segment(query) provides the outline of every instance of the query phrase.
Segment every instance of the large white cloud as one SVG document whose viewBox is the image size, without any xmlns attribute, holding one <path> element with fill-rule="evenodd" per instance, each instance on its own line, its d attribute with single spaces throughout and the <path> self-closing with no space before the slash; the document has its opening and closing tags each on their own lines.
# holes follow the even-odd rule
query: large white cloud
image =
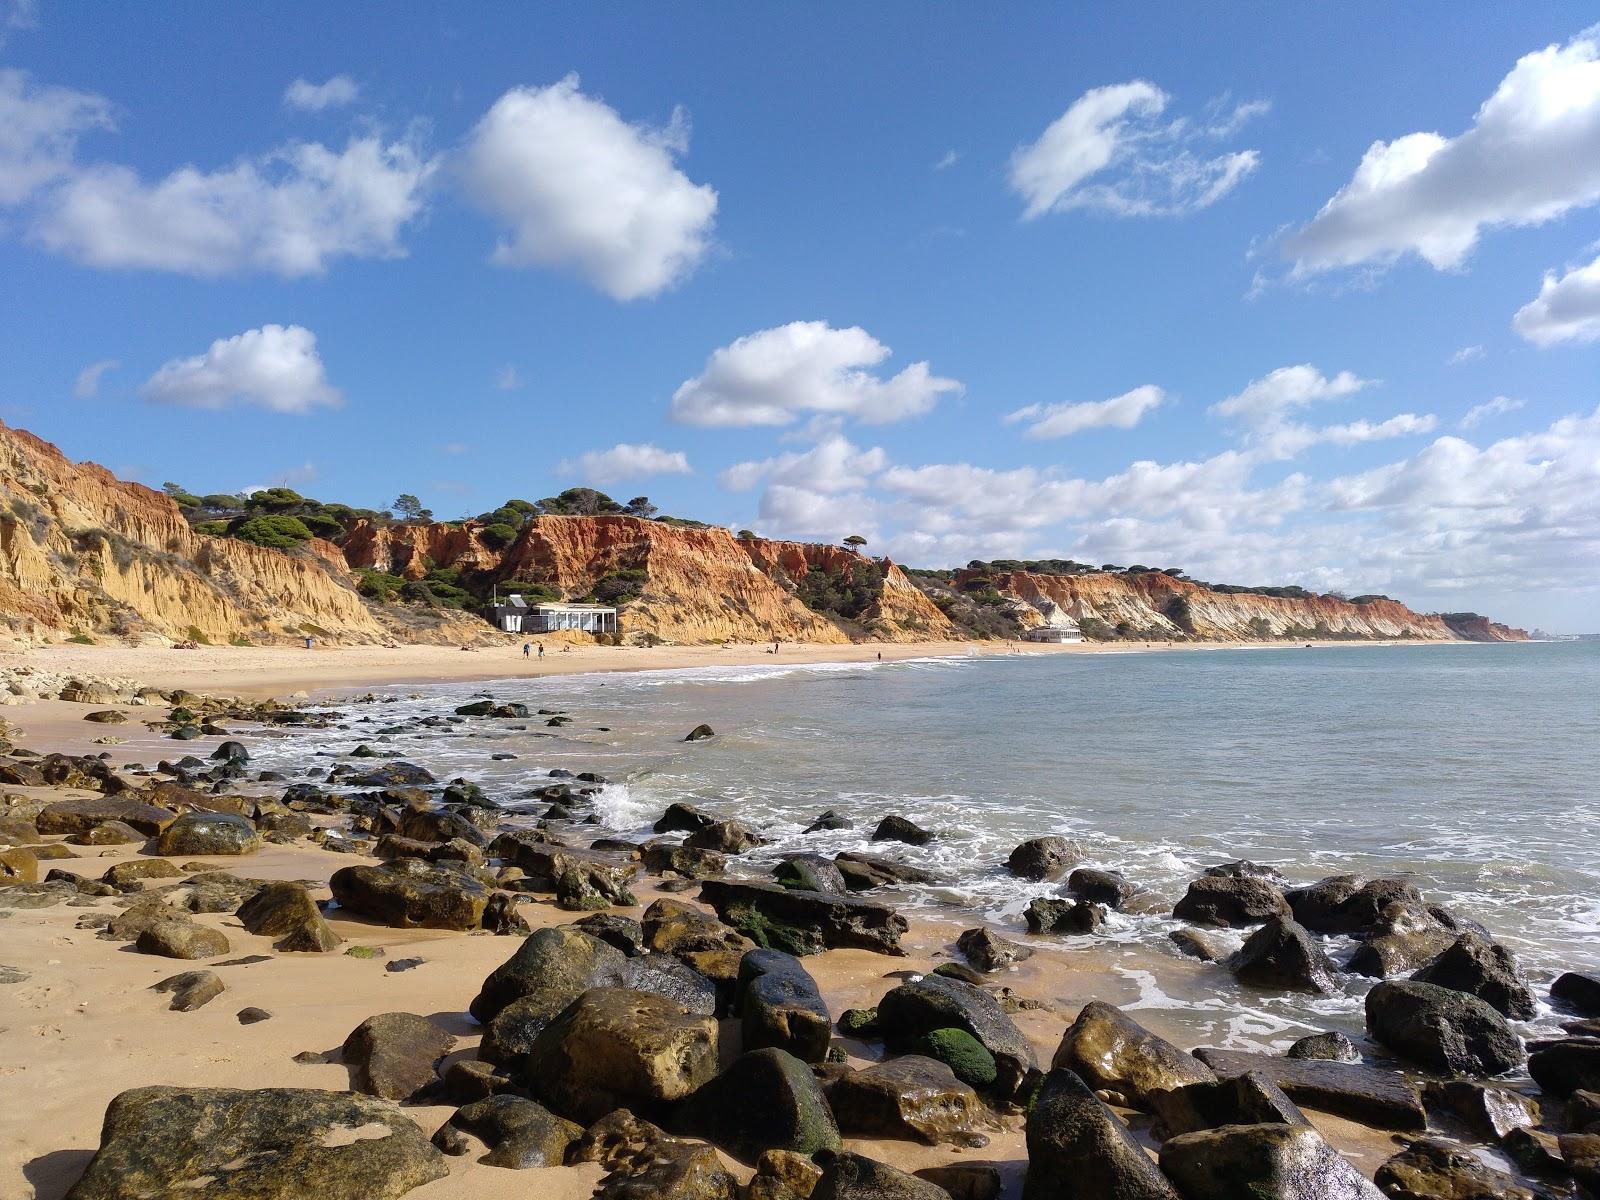
<svg viewBox="0 0 1600 1200">
<path fill-rule="evenodd" d="M 672 414 L 676 420 L 700 426 L 775 426 L 793 423 L 801 413 L 832 414 L 878 425 L 927 413 L 941 394 L 961 391 L 959 382 L 933 375 L 927 361 L 914 362 L 888 379 L 872 373 L 892 352 L 860 327 L 837 329 L 821 321 L 793 322 L 745 336 L 712 352 L 702 373 L 680 385 L 673 395 Z"/>
<path fill-rule="evenodd" d="M 1121 216 L 1170 216 L 1205 208 L 1225 195 L 1260 165 L 1257 150 L 1213 154 L 1210 143 L 1233 134 L 1247 119 L 1266 109 L 1261 102 L 1235 106 L 1225 114 L 1215 109 L 1204 122 L 1163 119 L 1171 97 L 1151 82 L 1137 81 L 1092 89 L 1077 99 L 1034 143 L 1019 148 L 1011 158 L 1009 185 L 1025 202 L 1024 219 L 1032 219 L 1047 213 L 1091 208 Z"/>
<path fill-rule="evenodd" d="M 545 88 L 515 88 L 500 97 L 470 135 L 463 153 L 463 176 L 470 196 L 485 210 L 505 222 L 510 231 L 494 251 L 493 262 L 510 267 L 537 265 L 570 270 L 619 301 L 657 295 L 693 271 L 709 249 L 718 200 L 714 188 L 693 183 L 677 166 L 674 157 L 687 151 L 688 128 L 680 110 L 665 129 L 629 123 L 602 101 L 581 92 L 576 74 Z"/>
<path fill-rule="evenodd" d="M 287 106 L 304 111 L 316 112 L 353 103 L 359 96 L 359 86 L 350 76 L 341 74 L 332 77 L 321 84 L 314 84 L 303 78 L 296 78 L 286 89 L 283 99 Z"/>
<path fill-rule="evenodd" d="M 558 467 L 563 473 L 578 473 L 590 483 L 603 486 L 623 481 L 667 474 L 691 474 L 692 469 L 684 452 L 664 450 L 652 444 L 620 443 L 604 450 L 586 452 L 574 460 L 564 460 Z"/>
<path fill-rule="evenodd" d="M 1306 226 L 1283 241 L 1298 275 L 1360 264 L 1388 264 L 1407 254 L 1415 254 L 1439 270 L 1458 267 L 1486 229 L 1543 223 L 1600 200 L 1600 26 L 1561 46 L 1553 45 L 1523 56 L 1479 109 L 1470 128 L 1454 137 L 1421 131 L 1371 145 L 1351 179 Z"/>
<path fill-rule="evenodd" d="M 168 361 L 141 388 L 141 396 L 152 402 L 217 410 L 234 405 L 255 406 L 282 413 L 305 413 L 317 407 L 339 404 L 341 394 L 328 383 L 314 334 L 303 326 L 270 324 L 213 342 L 204 354 Z"/>
<path fill-rule="evenodd" d="M 33 84 L 25 71 L 0 68 L 0 205 L 16 205 L 67 173 L 72 167 L 78 138 L 90 130 L 112 128 L 111 106 L 104 97 L 64 87 Z"/>
<path fill-rule="evenodd" d="M 1373 386 L 1375 381 L 1361 378 L 1349 371 L 1341 371 L 1330 378 L 1310 363 L 1276 369 L 1210 408 L 1213 414 L 1233 420 L 1243 431 L 1245 445 L 1251 454 L 1266 460 L 1290 459 L 1315 445 L 1347 446 L 1432 432 L 1437 426 L 1436 416 L 1402 413 L 1377 422 L 1364 420 L 1318 427 L 1294 420 L 1290 415 L 1319 403 L 1344 399 Z"/>
<path fill-rule="evenodd" d="M 78 166 L 43 201 L 32 233 L 46 247 L 95 267 L 159 269 L 206 277 L 259 269 L 289 277 L 321 274 L 331 260 L 343 257 L 384 258 L 401 256 L 400 231 L 420 213 L 434 164 L 413 145 L 370 136 L 351 139 L 342 151 L 316 143 L 292 143 L 266 156 L 209 172 L 188 165 L 151 184 L 123 165 Z"/>
<path fill-rule="evenodd" d="M 826 437 L 809 451 L 785 454 L 764 460 L 741 462 L 725 470 L 718 478 L 723 486 L 734 491 L 748 491 L 764 480 L 770 485 L 803 488 L 811 491 L 832 494 L 864 489 L 872 477 L 888 465 L 888 456 L 879 446 L 862 451 L 841 435 L 835 434 Z"/>
<path fill-rule="evenodd" d="M 1031 405 L 1008 414 L 1004 419 L 1006 423 L 1028 422 L 1024 435 L 1031 439 L 1059 438 L 1090 429 L 1107 427 L 1131 429 L 1163 403 L 1166 397 L 1164 390 L 1154 385 L 1142 385 L 1116 397 L 1101 401 L 1048 405 Z"/>
<path fill-rule="evenodd" d="M 1566 342 L 1588 343 L 1600 340 L 1600 256 L 1587 265 L 1575 268 L 1562 275 L 1546 274 L 1537 297 L 1517 312 L 1512 326 L 1521 337 L 1543 348 Z"/>
</svg>

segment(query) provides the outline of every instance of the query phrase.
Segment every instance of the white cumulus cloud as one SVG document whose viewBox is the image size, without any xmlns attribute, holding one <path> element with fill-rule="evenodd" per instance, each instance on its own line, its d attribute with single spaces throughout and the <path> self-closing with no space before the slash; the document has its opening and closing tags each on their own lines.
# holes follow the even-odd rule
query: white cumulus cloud
<svg viewBox="0 0 1600 1200">
<path fill-rule="evenodd" d="M 1453 138 L 1426 130 L 1371 144 L 1351 179 L 1307 225 L 1284 240 L 1283 248 L 1299 275 L 1360 264 L 1386 265 L 1412 253 L 1439 270 L 1460 267 L 1485 229 L 1539 224 L 1600 201 L 1600 26 L 1559 45 L 1552 45 L 1522 57 L 1478 110 L 1470 127 Z"/>
<path fill-rule="evenodd" d="M 74 396 L 81 399 L 91 398 L 97 394 L 103 376 L 109 371 L 116 369 L 121 365 L 119 361 L 114 359 L 98 361 L 83 368 L 76 377 L 74 384 Z"/>
<path fill-rule="evenodd" d="M 44 200 L 32 233 L 49 248 L 94 267 L 159 269 L 207 277 L 260 269 L 288 277 L 322 274 L 330 260 L 342 257 L 385 258 L 401 256 L 400 231 L 422 210 L 425 187 L 435 167 L 414 145 L 371 136 L 352 139 L 342 151 L 316 143 L 292 143 L 268 155 L 211 172 L 186 165 L 152 184 L 124 165 L 77 166 Z"/>
<path fill-rule="evenodd" d="M 283 101 L 286 106 L 300 110 L 316 112 L 353 103 L 359 96 L 359 85 L 348 75 L 340 74 L 332 77 L 322 84 L 314 84 L 303 78 L 296 78 L 285 91 Z"/>
<path fill-rule="evenodd" d="M 1031 405 L 1008 414 L 1004 419 L 1006 423 L 1029 422 L 1024 435 L 1033 440 L 1064 437 L 1089 429 L 1110 427 L 1124 429 L 1133 429 L 1147 414 L 1164 404 L 1166 395 L 1163 389 L 1154 385 L 1143 385 L 1113 398 L 1101 401 L 1047 405 Z"/>
<path fill-rule="evenodd" d="M 1214 154 L 1211 142 L 1230 136 L 1267 106 L 1259 102 L 1234 106 L 1225 112 L 1214 108 L 1205 122 L 1165 118 L 1170 96 L 1152 83 L 1138 79 L 1127 83 L 1096 88 L 1084 93 L 1031 144 L 1019 148 L 1011 157 L 1009 185 L 1025 201 L 1025 220 L 1048 213 L 1090 208 L 1122 216 L 1174 216 L 1210 206 L 1229 192 L 1259 166 L 1259 152 L 1248 150 Z"/>
<path fill-rule="evenodd" d="M 1308 363 L 1276 369 L 1210 408 L 1212 413 L 1234 421 L 1243 429 L 1245 447 L 1255 456 L 1269 460 L 1289 459 L 1316 445 L 1348 446 L 1431 432 L 1438 425 L 1436 416 L 1402 413 L 1378 422 L 1362 420 L 1342 424 L 1314 426 L 1293 419 L 1292 414 L 1316 404 L 1344 399 L 1374 385 L 1376 381 L 1361 378 L 1346 370 L 1329 377 Z"/>
<path fill-rule="evenodd" d="M 625 121 L 611 106 L 580 91 L 578 76 L 573 75 L 544 88 L 515 88 L 500 97 L 471 133 L 463 152 L 463 177 L 471 199 L 510 228 L 493 253 L 493 262 L 507 267 L 542 266 L 570 270 L 616 300 L 630 300 L 657 294 L 691 274 L 710 248 L 718 195 L 711 186 L 693 183 L 674 162 L 688 147 L 688 128 L 681 109 L 664 129 Z"/>
<path fill-rule="evenodd" d="M 1371 386 L 1374 381 L 1360 378 L 1348 371 L 1341 371 L 1330 379 L 1309 363 L 1277 369 L 1214 406 L 1211 411 L 1217 415 L 1255 423 L 1323 401 L 1343 398 Z"/>
<path fill-rule="evenodd" d="M 685 452 L 664 450 L 652 444 L 620 443 L 608 449 L 586 452 L 574 460 L 563 460 L 557 469 L 566 474 L 578 474 L 591 483 L 603 486 L 627 480 L 667 474 L 692 474 Z"/>
<path fill-rule="evenodd" d="M 1592 262 L 1558 276 L 1551 272 L 1545 276 L 1538 296 L 1515 314 L 1512 327 L 1523 338 L 1541 347 L 1549 347 L 1565 342 L 1589 343 L 1600 340 L 1600 256 Z"/>
<path fill-rule="evenodd" d="M 1519 399 L 1515 399 L 1501 395 L 1481 404 L 1473 406 L 1460 420 L 1459 425 L 1461 429 L 1473 429 L 1490 417 L 1519 410 L 1524 407 L 1525 402 Z"/>
<path fill-rule="evenodd" d="M 764 480 L 773 485 L 800 488 L 828 494 L 859 490 L 867 486 L 870 479 L 888 465 L 888 457 L 880 447 L 861 450 L 841 435 L 834 434 L 825 438 L 808 451 L 786 454 L 764 460 L 737 463 L 718 476 L 723 486 L 734 491 L 748 491 Z"/>
<path fill-rule="evenodd" d="M 933 375 L 927 361 L 914 362 L 887 379 L 873 372 L 892 354 L 890 349 L 859 327 L 837 329 L 821 321 L 798 321 L 741 337 L 711 354 L 702 373 L 679 386 L 673 395 L 672 414 L 677 421 L 700 426 L 775 426 L 793 423 L 802 413 L 832 414 L 877 425 L 922 415 L 936 405 L 939 395 L 962 390 L 958 381 Z"/>
<path fill-rule="evenodd" d="M 141 388 L 141 396 L 152 402 L 210 409 L 246 404 L 284 413 L 304 413 L 321 406 L 338 405 L 341 393 L 328 383 L 314 334 L 303 326 L 270 324 L 213 342 L 204 354 L 168 361 Z"/>
<path fill-rule="evenodd" d="M 104 97 L 64 87 L 33 84 L 25 71 L 4 68 L 0 73 L 0 205 L 16 205 L 67 173 L 72 167 L 79 137 L 90 130 L 112 128 L 111 106 Z"/>
</svg>

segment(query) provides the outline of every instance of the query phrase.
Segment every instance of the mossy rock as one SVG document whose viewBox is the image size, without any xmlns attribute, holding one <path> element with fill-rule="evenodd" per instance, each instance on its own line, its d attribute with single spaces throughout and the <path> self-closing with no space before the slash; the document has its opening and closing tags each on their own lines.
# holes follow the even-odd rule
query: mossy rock
<svg viewBox="0 0 1600 1200">
<path fill-rule="evenodd" d="M 877 1007 L 848 1009 L 841 1014 L 838 1023 L 839 1031 L 847 1036 L 863 1038 L 876 1037 L 879 1031 L 879 1017 Z"/>
<path fill-rule="evenodd" d="M 977 1039 L 964 1030 L 952 1027 L 933 1030 L 924 1036 L 916 1047 L 916 1052 L 944 1063 L 963 1082 L 975 1088 L 986 1088 L 997 1080 L 997 1067 L 995 1058 Z"/>
<path fill-rule="evenodd" d="M 820 952 L 824 947 L 816 931 L 775 921 L 752 906 L 739 906 L 728 910 L 724 922 L 762 948 L 779 950 L 801 957 Z"/>
</svg>

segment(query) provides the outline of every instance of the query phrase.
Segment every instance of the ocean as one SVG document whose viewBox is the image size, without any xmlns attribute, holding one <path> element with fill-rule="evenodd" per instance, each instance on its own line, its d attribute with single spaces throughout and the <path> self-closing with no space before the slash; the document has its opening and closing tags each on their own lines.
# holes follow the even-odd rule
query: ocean
<svg viewBox="0 0 1600 1200">
<path fill-rule="evenodd" d="M 1142 1005 L 1172 1009 L 1238 1007 L 1232 1044 L 1274 1044 L 1309 1027 L 1360 1028 L 1360 998 L 1372 981 L 1349 976 L 1336 997 L 1269 996 L 1241 989 L 1222 968 L 1181 965 L 1165 936 L 1180 925 L 1164 914 L 1205 867 L 1241 857 L 1274 866 L 1296 883 L 1342 873 L 1407 877 L 1431 900 L 1484 924 L 1516 954 L 1540 993 L 1558 971 L 1600 967 L 1600 643 L 1536 643 L 957 657 L 875 664 L 789 665 L 607 674 L 386 690 L 382 703 L 345 705 L 343 727 L 262 746 L 259 765 L 297 771 L 311 749 L 343 755 L 362 740 L 449 777 L 473 779 L 509 808 L 553 768 L 599 771 L 612 781 L 597 806 L 603 823 L 583 833 L 641 837 L 668 803 L 681 800 L 755 825 L 772 843 L 736 861 L 757 874 L 786 852 L 861 849 L 903 858 L 935 873 L 937 884 L 896 893 L 898 906 L 951 920 L 990 919 L 1020 936 L 1027 901 L 1060 888 L 1012 879 L 1001 866 L 1016 842 L 1046 833 L 1066 834 L 1087 849 L 1085 864 L 1118 871 L 1160 902 L 1161 913 L 1114 915 L 1108 930 L 1090 938 L 1035 938 L 1077 953 L 1091 947 L 1134 983 Z M 483 695 L 571 714 L 571 726 L 473 719 L 441 730 L 408 724 Z M 925 848 L 867 841 L 884 814 L 899 813 L 938 834 Z M 803 829 L 828 808 L 855 821 L 855 829 L 805 835 Z M 718 732 L 712 741 L 685 744 L 683 734 L 704 721 Z M 1354 943 L 1336 937 L 1326 944 L 1337 961 Z"/>
</svg>

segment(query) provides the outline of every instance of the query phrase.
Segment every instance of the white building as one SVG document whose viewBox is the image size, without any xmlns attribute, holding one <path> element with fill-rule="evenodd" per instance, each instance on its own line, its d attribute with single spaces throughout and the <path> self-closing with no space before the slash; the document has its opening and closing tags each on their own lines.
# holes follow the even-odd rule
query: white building
<svg viewBox="0 0 1600 1200">
<path fill-rule="evenodd" d="M 504 632 L 525 634 L 546 633 L 569 630 L 597 633 L 614 633 L 618 631 L 617 609 L 611 606 L 576 603 L 542 603 L 530 606 L 520 594 L 512 594 L 493 610 L 495 623 Z"/>
<path fill-rule="evenodd" d="M 1068 617 L 1058 614 L 1055 618 L 1055 623 L 1034 628 L 1025 632 L 1025 639 L 1031 642 L 1060 644 L 1077 643 L 1083 641 L 1080 629 L 1075 621 Z"/>
</svg>

